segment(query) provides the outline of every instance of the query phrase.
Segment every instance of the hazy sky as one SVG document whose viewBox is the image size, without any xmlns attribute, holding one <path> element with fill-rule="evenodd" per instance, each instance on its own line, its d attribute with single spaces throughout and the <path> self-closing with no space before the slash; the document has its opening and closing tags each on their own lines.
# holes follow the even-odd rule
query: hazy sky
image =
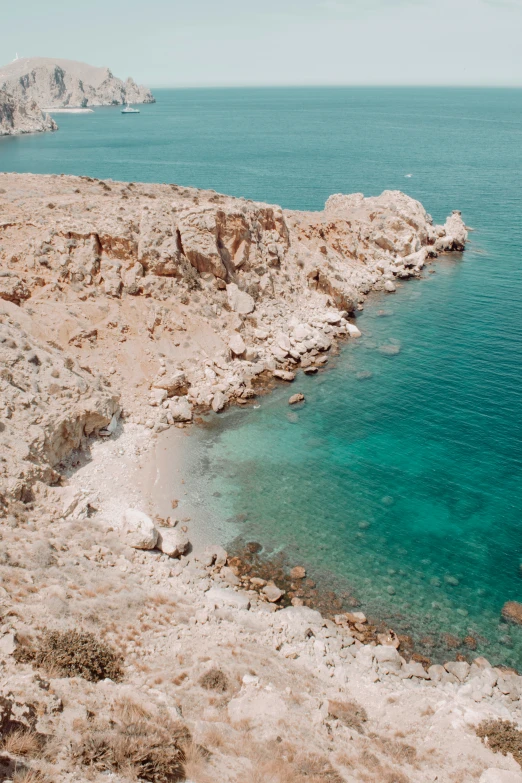
<svg viewBox="0 0 522 783">
<path fill-rule="evenodd" d="M 21 2 L 3 1 L 0 48 L 1 65 L 10 61 L 16 56 L 52 56 L 83 60 L 96 65 L 108 65 L 120 78 L 129 75 L 151 86 L 338 84 L 425 84 L 522 85 L 522 0 L 257 0 L 90 0 L 25 0 Z"/>
</svg>

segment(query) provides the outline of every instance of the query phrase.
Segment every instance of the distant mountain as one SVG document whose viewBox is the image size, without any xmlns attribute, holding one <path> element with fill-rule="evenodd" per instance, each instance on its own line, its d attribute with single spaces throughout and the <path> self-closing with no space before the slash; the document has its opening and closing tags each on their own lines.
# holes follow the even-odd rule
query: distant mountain
<svg viewBox="0 0 522 783">
<path fill-rule="evenodd" d="M 23 101 L 21 101 L 4 90 L 0 90 L 0 136 L 57 130 L 58 126 L 52 118 L 41 110 L 35 101 L 31 99 Z"/>
<path fill-rule="evenodd" d="M 101 105 L 120 105 L 126 103 L 154 103 L 155 99 L 149 89 L 138 85 L 129 77 L 125 82 L 113 75 L 107 67 L 97 67 L 76 61 L 50 58 L 22 58 L 0 68 L 0 89 L 4 89 L 19 101 L 32 100 L 45 109 L 58 108 L 71 108 Z"/>
</svg>

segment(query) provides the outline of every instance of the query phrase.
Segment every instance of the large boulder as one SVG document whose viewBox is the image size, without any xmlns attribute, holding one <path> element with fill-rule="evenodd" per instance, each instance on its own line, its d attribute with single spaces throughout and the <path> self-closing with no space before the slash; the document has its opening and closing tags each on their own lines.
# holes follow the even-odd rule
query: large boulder
<svg viewBox="0 0 522 783">
<path fill-rule="evenodd" d="M 158 531 L 157 544 L 157 548 L 170 557 L 177 558 L 186 553 L 189 548 L 190 544 L 188 537 L 183 531 L 175 528 L 160 528 Z"/>
<path fill-rule="evenodd" d="M 255 303 L 253 298 L 247 293 L 240 290 L 236 284 L 232 283 L 226 286 L 228 303 L 232 311 L 245 315 L 253 312 L 255 308 Z"/>
<path fill-rule="evenodd" d="M 186 397 L 175 396 L 170 399 L 169 406 L 169 410 L 173 418 L 174 422 L 188 422 L 192 420 L 193 416 L 193 412 L 191 406 Z"/>
<path fill-rule="evenodd" d="M 124 512 L 122 527 L 122 532 L 125 543 L 136 549 L 149 550 L 155 548 L 158 538 L 158 532 L 152 520 L 145 514 L 136 509 L 128 509 Z"/>
<path fill-rule="evenodd" d="M 239 333 L 235 332 L 231 337 L 229 343 L 229 347 L 232 353 L 237 356 L 240 356 L 246 352 L 246 346 L 242 337 Z"/>
<path fill-rule="evenodd" d="M 188 389 L 188 385 L 185 373 L 180 370 L 177 370 L 170 375 L 166 375 L 155 380 L 152 388 L 166 391 L 166 396 L 173 397 L 174 395 L 181 396 L 186 394 Z"/>
</svg>

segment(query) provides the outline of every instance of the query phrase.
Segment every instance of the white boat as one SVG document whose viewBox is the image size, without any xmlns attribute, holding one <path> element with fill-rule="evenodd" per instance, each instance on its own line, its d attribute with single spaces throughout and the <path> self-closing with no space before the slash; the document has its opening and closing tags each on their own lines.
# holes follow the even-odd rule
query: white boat
<svg viewBox="0 0 522 783">
<path fill-rule="evenodd" d="M 126 108 L 122 110 L 121 111 L 122 114 L 133 114 L 140 113 L 139 109 L 133 108 L 127 103 Z"/>
</svg>

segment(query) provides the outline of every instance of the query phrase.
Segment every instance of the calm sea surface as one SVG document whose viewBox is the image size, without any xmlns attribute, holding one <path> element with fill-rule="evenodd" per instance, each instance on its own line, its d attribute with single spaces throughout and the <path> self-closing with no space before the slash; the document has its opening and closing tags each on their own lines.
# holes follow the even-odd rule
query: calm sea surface
<svg viewBox="0 0 522 783">
<path fill-rule="evenodd" d="M 386 189 L 401 189 L 421 200 L 438 222 L 456 207 L 475 230 L 466 254 L 438 260 L 424 280 L 405 283 L 394 296 L 371 300 L 357 320 L 364 338 L 345 345 L 332 370 L 314 378 L 300 377 L 291 391 L 304 390 L 308 403 L 299 411 L 288 409 L 288 387 L 260 400 L 258 409 L 236 410 L 222 415 L 210 429 L 198 431 L 190 440 L 191 490 L 203 516 L 229 521 L 229 536 L 239 534 L 277 551 L 285 547 L 292 562 L 305 563 L 317 580 L 347 589 L 360 599 L 363 610 L 412 635 L 428 654 L 445 657 L 443 634 L 476 638 L 478 650 L 492 659 L 522 667 L 522 630 L 501 622 L 500 611 L 505 600 L 522 600 L 522 378 L 522 90 L 435 89 L 289 89 L 157 91 L 158 104 L 141 107 L 141 115 L 123 117 L 118 109 L 104 108 L 84 116 L 58 116 L 59 133 L 0 139 L 0 170 L 42 173 L 72 173 L 126 180 L 170 182 L 208 188 L 294 208 L 321 209 L 330 193 L 360 191 L 372 196 Z M 382 355 L 378 348 L 391 343 L 401 346 L 397 356 Z"/>
</svg>

